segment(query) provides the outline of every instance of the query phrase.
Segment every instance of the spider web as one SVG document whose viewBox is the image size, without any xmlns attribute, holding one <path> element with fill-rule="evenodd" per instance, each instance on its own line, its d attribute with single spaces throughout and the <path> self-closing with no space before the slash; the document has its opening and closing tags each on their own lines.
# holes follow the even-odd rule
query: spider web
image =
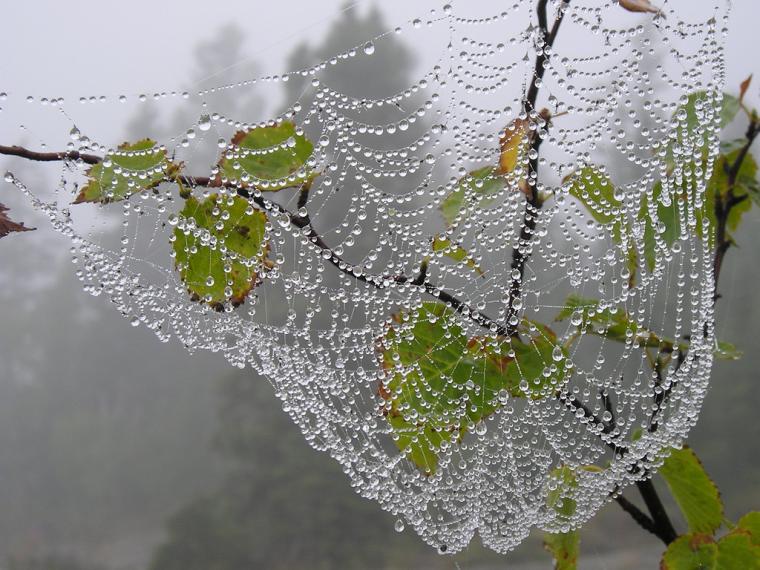
<svg viewBox="0 0 760 570">
<path fill-rule="evenodd" d="M 153 330 L 161 341 L 178 340 L 189 350 L 219 351 L 236 367 L 250 366 L 267 378 L 309 444 L 338 460 L 356 492 L 375 501 L 443 553 L 463 550 L 477 530 L 486 546 L 503 553 L 517 546 L 534 527 L 556 532 L 578 527 L 628 484 L 652 474 L 671 447 L 679 446 L 696 420 L 708 384 L 714 349 L 712 258 L 702 199 L 716 150 L 724 69 L 720 26 L 725 25 L 725 6 L 690 14 L 686 2 L 668 2 L 659 17 L 632 17 L 611 1 L 549 2 L 551 17 L 564 10 L 563 27 L 547 61 L 536 110 L 526 113 L 522 103 L 545 40 L 535 21 L 535 2 L 518 2 L 501 12 L 482 14 L 474 6 L 439 7 L 313 67 L 190 92 L 163 92 L 153 100 L 187 98 L 200 104 L 199 120 L 182 134 L 156 143 L 172 157 L 190 157 L 201 147 L 237 159 L 294 148 L 293 138 L 247 155 L 233 144 L 234 133 L 292 122 L 315 144 L 303 170 L 318 172 L 303 203 L 304 175 L 290 174 L 282 191 L 238 166 L 251 210 L 266 212 L 267 271 L 257 265 L 256 285 L 242 303 L 208 303 L 190 295 L 171 255 L 179 231 L 192 247 L 208 243 L 171 182 L 101 207 L 70 205 L 87 177 L 86 165 L 72 159 L 63 164 L 60 186 L 52 197 L 41 197 L 12 174 L 6 175 L 71 243 L 77 274 L 90 294 L 105 297 L 127 320 Z M 439 42 L 438 60 L 403 91 L 378 98 L 360 97 L 331 88 L 329 70 L 383 51 L 386 39 L 401 32 L 411 42 Z M 304 83 L 300 97 L 267 123 L 254 124 L 213 106 L 218 93 L 264 91 L 288 81 Z M 541 136 L 540 156 L 524 148 L 504 175 L 481 171 L 498 164 L 509 124 Z M 472 350 L 473 345 L 517 370 L 520 382 L 489 392 L 484 381 L 488 368 Z M 140 152 L 115 149 L 74 129 L 69 149 L 116 157 Z M 188 184 L 185 190 L 199 201 L 215 196 L 222 205 L 239 199 L 238 187 Z M 120 212 L 121 240 L 111 242 L 99 221 L 105 210 Z M 520 349 L 535 351 L 543 360 L 538 375 L 521 366 Z M 694 92 L 705 92 L 695 105 L 696 122 L 682 109 Z M 420 351 L 411 348 L 427 330 L 441 330 Z M 435 437 L 424 431 L 443 417 L 451 420 Z M 526 211 L 526 194 L 545 197 L 540 207 Z M 156 173 L 140 171 L 119 174 L 134 181 Z M 211 179 L 224 175 L 212 162 L 204 174 Z M 398 118 L 378 124 L 378 108 Z M 119 105 L 119 96 L 102 100 L 102 105 Z M 525 258 L 522 270 L 515 267 L 515 255 Z M 61 109 L 63 101 L 40 101 Z M 620 168 L 596 167 L 614 161 Z"/>
</svg>

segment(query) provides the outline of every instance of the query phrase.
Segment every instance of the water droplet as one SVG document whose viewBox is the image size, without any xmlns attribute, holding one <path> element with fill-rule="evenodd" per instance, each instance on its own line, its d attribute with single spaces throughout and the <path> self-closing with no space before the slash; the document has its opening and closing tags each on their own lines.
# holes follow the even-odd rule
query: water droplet
<svg viewBox="0 0 760 570">
<path fill-rule="evenodd" d="M 561 347 L 562 346 L 556 345 L 553 350 L 552 353 L 552 357 L 554 361 L 558 362 L 562 361 L 565 357 L 564 353 Z"/>
<path fill-rule="evenodd" d="M 373 42 L 368 42 L 364 44 L 363 49 L 364 53 L 368 55 L 372 55 L 375 51 L 375 47 Z"/>
<path fill-rule="evenodd" d="M 202 131 L 208 131 L 211 127 L 211 119 L 208 114 L 203 114 L 200 118 L 198 122 L 198 128 Z"/>
<path fill-rule="evenodd" d="M 15 179 L 15 178 L 12 172 L 9 171 L 5 173 L 4 178 L 5 182 L 12 183 L 14 183 Z"/>
<path fill-rule="evenodd" d="M 75 126 L 70 130 L 69 134 L 70 138 L 74 141 L 76 141 L 80 140 L 81 134 L 80 130 Z"/>
<path fill-rule="evenodd" d="M 401 519 L 397 519 L 394 525 L 394 529 L 399 533 L 404 531 L 405 527 L 404 521 Z"/>
</svg>

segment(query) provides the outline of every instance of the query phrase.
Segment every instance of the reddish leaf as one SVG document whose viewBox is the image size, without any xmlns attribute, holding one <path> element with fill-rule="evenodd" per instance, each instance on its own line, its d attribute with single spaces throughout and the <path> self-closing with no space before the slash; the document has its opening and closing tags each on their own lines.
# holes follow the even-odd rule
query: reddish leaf
<svg viewBox="0 0 760 570">
<path fill-rule="evenodd" d="M 753 75 L 751 75 L 740 84 L 740 92 L 739 101 L 742 102 L 746 93 L 750 86 L 752 79 Z"/>
<path fill-rule="evenodd" d="M 653 13 L 657 15 L 663 15 L 660 9 L 651 4 L 650 0 L 619 0 L 619 5 L 625 9 L 632 12 L 644 12 Z"/>
<path fill-rule="evenodd" d="M 5 212 L 10 210 L 0 202 L 0 238 L 4 237 L 13 232 L 19 232 L 30 231 L 36 229 L 24 226 L 24 224 L 12 221 Z"/>
</svg>

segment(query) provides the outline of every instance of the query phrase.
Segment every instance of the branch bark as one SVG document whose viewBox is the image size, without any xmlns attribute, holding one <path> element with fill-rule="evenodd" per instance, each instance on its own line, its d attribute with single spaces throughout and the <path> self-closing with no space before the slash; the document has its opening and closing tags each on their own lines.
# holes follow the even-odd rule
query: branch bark
<svg viewBox="0 0 760 570">
<path fill-rule="evenodd" d="M 734 163 L 728 167 L 727 173 L 728 179 L 728 189 L 725 197 L 719 195 L 715 195 L 715 215 L 717 220 L 715 253 L 714 260 L 714 304 L 719 299 L 718 288 L 719 280 L 725 256 L 731 244 L 727 231 L 727 225 L 729 214 L 733 208 L 747 198 L 746 196 L 736 197 L 735 192 L 736 184 L 741 167 L 760 131 L 760 124 L 756 116 L 752 115 L 745 136 L 745 141 Z"/>
<path fill-rule="evenodd" d="M 657 536 L 667 545 L 674 541 L 678 536 L 672 523 L 662 503 L 651 479 L 647 479 L 642 481 L 638 481 L 636 485 L 644 501 L 651 516 L 655 531 L 654 534 Z"/>
<path fill-rule="evenodd" d="M 507 316 L 507 329 L 510 336 L 516 336 L 519 323 L 519 307 L 515 305 L 521 300 L 526 263 L 530 258 L 533 239 L 542 204 L 538 191 L 538 168 L 540 147 L 543 141 L 538 127 L 530 143 L 528 169 L 530 178 L 523 217 L 517 246 L 513 248 L 511 263 L 511 279 L 509 289 Z M 548 29 L 547 8 L 548 0 L 539 0 L 537 7 L 538 24 L 544 38 L 544 44 L 536 59 L 532 79 L 522 106 L 528 120 L 545 121 L 547 129 L 550 118 L 548 111 L 536 112 L 536 104 L 540 88 L 550 57 L 550 53 L 555 41 L 567 6 L 571 0 L 563 0 L 551 30 Z"/>
</svg>

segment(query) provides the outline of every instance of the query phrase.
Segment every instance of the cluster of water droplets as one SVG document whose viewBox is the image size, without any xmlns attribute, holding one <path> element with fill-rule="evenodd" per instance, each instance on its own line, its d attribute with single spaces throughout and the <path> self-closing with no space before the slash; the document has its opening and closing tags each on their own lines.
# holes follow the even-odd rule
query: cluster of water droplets
<svg viewBox="0 0 760 570">
<path fill-rule="evenodd" d="M 517 546 L 534 526 L 555 532 L 580 525 L 614 494 L 657 467 L 665 449 L 679 445 L 696 419 L 711 371 L 713 335 L 711 254 L 695 223 L 712 162 L 693 168 L 694 155 L 715 154 L 717 118 L 711 105 L 700 105 L 701 127 L 689 130 L 678 109 L 695 90 L 719 94 L 724 76 L 720 29 L 725 23 L 722 5 L 700 21 L 690 21 L 686 2 L 669 2 L 664 17 L 623 13 L 614 1 L 549 2 L 549 16 L 566 11 L 556 46 L 548 46 L 535 21 L 535 2 L 518 2 L 495 14 L 471 14 L 475 7 L 445 5 L 313 67 L 190 92 L 80 97 L 81 104 L 185 98 L 209 102 L 184 134 L 155 148 L 171 154 L 206 143 L 233 160 L 295 147 L 294 138 L 262 150 L 239 149 L 231 143 L 233 132 L 290 120 L 315 146 L 302 171 L 289 175 L 296 189 L 267 191 L 284 184 L 241 174 L 250 208 L 267 213 L 266 239 L 270 264 L 242 305 L 213 306 L 192 298 L 174 266 L 170 243 L 174 230 L 193 231 L 175 181 L 166 182 L 104 207 L 70 205 L 87 172 L 75 159 L 64 164 L 62 186 L 49 201 L 9 173 L 4 180 L 21 188 L 71 242 L 76 271 L 89 293 L 106 298 L 131 324 L 149 327 L 163 342 L 176 338 L 189 349 L 222 352 L 235 367 L 251 366 L 271 382 L 284 409 L 301 428 L 308 443 L 337 459 L 354 489 L 397 516 L 396 530 L 409 526 L 442 552 L 461 551 L 477 531 L 486 545 L 502 553 Z M 555 396 L 521 398 L 505 388 L 497 392 L 495 409 L 460 437 L 441 442 L 434 471 L 421 469 L 399 448 L 381 388 L 388 378 L 377 344 L 392 329 L 407 337 L 412 332 L 396 322 L 434 300 L 449 306 L 448 331 L 438 342 L 445 346 L 459 335 L 495 345 L 504 341 L 503 328 L 529 321 L 544 323 L 558 335 L 543 375 L 563 373 Z M 387 35 L 403 34 L 412 44 L 428 30 L 444 30 L 440 58 L 404 91 L 370 100 L 334 90 L 321 74 L 343 62 L 380 53 Z M 304 96 L 269 123 L 257 124 L 212 107 L 214 93 L 295 80 L 305 81 Z M 467 174 L 500 161 L 500 135 L 517 120 L 544 143 L 521 154 L 498 188 L 486 191 L 487 179 L 469 185 L 451 221 L 441 214 Z M 614 184 L 614 199 L 593 216 L 570 192 L 571 173 L 602 163 Z M 566 320 L 555 320 L 572 294 L 600 301 L 592 313 L 628 314 L 624 339 L 613 339 L 577 307 Z M 641 345 L 641 330 L 690 345 L 654 372 Z M 107 167 L 123 151 L 92 140 L 73 126 L 68 150 L 104 154 Z M 673 243 L 665 241 L 657 207 L 678 202 L 679 234 Z M 181 185 L 200 200 L 213 194 L 232 201 L 237 189 L 200 184 L 199 175 Z M 120 211 L 118 240 L 99 235 L 98 213 Z M 647 268 L 642 204 L 654 226 L 655 265 Z M 523 111 L 522 99 L 532 80 L 540 84 L 538 104 L 552 115 Z M 466 263 L 433 248 L 433 236 L 443 236 L 466 252 Z M 64 108 L 70 103 L 59 98 L 28 96 L 29 102 Z M 305 203 L 299 200 L 305 172 L 317 172 Z M 543 80 L 534 78 L 534 62 L 541 52 L 547 55 Z M 119 173 L 138 184 L 157 171 Z M 541 209 L 526 204 L 529 191 L 545 197 Z M 210 163 L 203 174 L 210 181 L 220 176 L 219 165 Z M 377 110 L 391 111 L 395 120 L 374 121 Z M 556 494 L 573 503 L 573 509 L 557 509 Z M 515 251 L 526 258 L 523 272 L 514 267 Z M 570 468 L 573 482 L 558 474 Z M 421 373 L 411 365 L 400 374 Z M 518 389 L 531 390 L 527 376 Z M 463 389 L 476 390 L 477 377 Z M 508 294 L 516 281 L 520 295 Z M 465 399 L 451 407 L 474 405 Z"/>
</svg>

